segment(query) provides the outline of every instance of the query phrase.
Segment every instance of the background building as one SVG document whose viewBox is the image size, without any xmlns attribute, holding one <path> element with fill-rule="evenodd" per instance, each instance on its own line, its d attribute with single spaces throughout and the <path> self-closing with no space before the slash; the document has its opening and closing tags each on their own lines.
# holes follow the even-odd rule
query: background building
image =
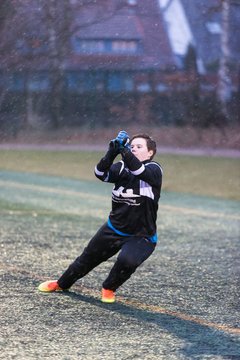
<svg viewBox="0 0 240 360">
<path fill-rule="evenodd" d="M 1 43 L 0 66 L 0 111 L 2 124 L 16 117 L 21 127 L 31 123 L 50 124 L 55 127 L 65 124 L 83 125 L 86 121 L 95 124 L 107 125 L 113 121 L 127 122 L 136 120 L 156 124 L 175 124 L 180 125 L 186 122 L 205 124 L 211 121 L 238 121 L 240 38 L 240 5 L 238 1 L 198 0 L 190 2 L 182 0 L 104 0 L 100 2 L 92 1 L 62 0 L 49 2 L 44 0 L 29 1 L 25 0 L 17 1 L 12 0 L 1 2 L 2 18 L 0 33 Z M 208 118 L 203 110 L 210 98 L 212 102 L 210 114 Z M 221 78 L 228 81 L 219 98 Z M 223 18 L 224 10 L 223 4 L 227 5 L 227 18 Z M 228 106 L 233 111 L 229 115 Z M 219 111 L 218 102 L 223 110 Z"/>
</svg>

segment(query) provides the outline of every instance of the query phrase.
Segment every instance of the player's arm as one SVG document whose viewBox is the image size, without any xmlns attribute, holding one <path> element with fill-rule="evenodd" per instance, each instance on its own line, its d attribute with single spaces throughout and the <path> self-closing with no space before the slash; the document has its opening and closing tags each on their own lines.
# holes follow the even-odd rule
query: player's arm
<svg viewBox="0 0 240 360">
<path fill-rule="evenodd" d="M 129 136 L 126 131 L 120 131 L 115 139 L 110 141 L 108 152 L 106 154 L 95 167 L 95 175 L 102 181 L 114 183 L 119 180 L 119 179 L 123 173 L 124 167 L 124 163 L 123 161 L 113 164 L 115 158 L 126 146 L 129 147 L 129 143 L 130 141 Z"/>
<path fill-rule="evenodd" d="M 96 177 L 103 181 L 107 181 L 107 179 L 109 176 L 109 171 L 116 157 L 119 153 L 119 150 L 117 145 L 115 139 L 110 141 L 108 150 L 104 157 L 102 158 L 101 159 L 95 167 L 95 168 L 94 172 Z"/>
<path fill-rule="evenodd" d="M 129 147 L 125 147 L 121 150 L 120 150 L 123 160 L 132 174 L 137 177 L 153 186 L 155 185 L 158 186 L 162 181 L 162 170 L 159 164 L 153 162 L 145 164 L 144 164 L 139 160 L 136 157 L 131 151 Z"/>
</svg>

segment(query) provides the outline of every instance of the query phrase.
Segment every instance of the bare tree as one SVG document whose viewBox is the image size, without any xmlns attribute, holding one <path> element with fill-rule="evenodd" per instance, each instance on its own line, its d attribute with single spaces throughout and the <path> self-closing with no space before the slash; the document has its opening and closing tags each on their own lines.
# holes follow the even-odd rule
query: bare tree
<svg viewBox="0 0 240 360">
<path fill-rule="evenodd" d="M 1 32 L 8 18 L 13 15 L 13 8 L 11 2 L 10 2 L 7 0 L 2 0 L 0 3 L 0 30 Z"/>
<path fill-rule="evenodd" d="M 215 5 L 209 7 L 209 13 L 220 12 L 221 14 L 221 24 L 220 47 L 220 52 L 218 73 L 218 77 L 217 88 L 216 93 L 217 99 L 220 105 L 220 116 L 225 122 L 229 120 L 230 116 L 229 115 L 228 103 L 232 96 L 232 81 L 230 72 L 230 68 L 229 64 L 232 56 L 230 48 L 230 13 L 231 7 L 236 6 L 240 6 L 240 0 L 218 0 Z"/>
<path fill-rule="evenodd" d="M 40 1 L 44 15 L 44 21 L 47 31 L 49 70 L 51 88 L 50 99 L 50 110 L 52 125 L 54 128 L 58 127 L 62 114 L 62 106 L 64 85 L 65 67 L 65 63 L 69 50 L 69 36 L 72 19 L 71 5 L 69 0 L 50 0 L 48 1 L 42 0 Z"/>
<path fill-rule="evenodd" d="M 54 128 L 58 127 L 60 121 L 61 122 L 64 91 L 65 65 L 71 51 L 70 46 L 71 37 L 77 32 L 97 23 L 105 21 L 113 16 L 123 6 L 124 2 L 119 0 L 113 1 L 102 0 L 100 3 L 94 0 L 83 0 L 79 1 L 69 0 L 40 0 L 43 9 L 45 14 L 45 23 L 47 27 L 49 50 L 49 56 L 51 79 L 51 104 L 50 104 L 52 124 Z M 87 10 L 90 10 L 87 17 L 80 17 L 81 21 L 76 21 L 76 14 Z"/>
<path fill-rule="evenodd" d="M 14 12 L 13 3 L 12 5 L 11 1 L 6 0 L 2 0 L 0 3 L 0 41 L 3 45 L 4 41 L 3 40 L 8 29 L 8 22 L 13 18 Z M 0 90 L 0 110 L 2 105 L 4 99 L 7 92 L 7 88 L 2 87 Z M 6 49 L 2 45 L 0 50 L 2 54 Z M 8 52 L 10 50 L 11 46 L 11 44 L 8 48 Z"/>
<path fill-rule="evenodd" d="M 218 76 L 217 97 L 221 106 L 221 111 L 223 116 L 227 119 L 229 118 L 228 108 L 227 107 L 227 103 L 231 97 L 231 86 L 232 88 L 231 79 L 229 73 L 229 58 L 230 54 L 229 45 L 229 18 L 230 4 L 230 0 L 221 0 L 222 25 L 221 39 L 220 43 L 221 49 L 221 54 L 219 66 Z"/>
<path fill-rule="evenodd" d="M 9 69 L 15 69 L 24 68 L 25 74 L 25 83 L 27 107 L 27 111 L 32 115 L 32 95 L 28 85 L 31 69 L 39 69 L 39 64 L 45 64 L 48 70 L 50 82 L 50 111 L 51 123 L 54 128 L 58 127 L 61 120 L 64 97 L 64 92 L 66 69 L 67 62 L 71 53 L 71 39 L 74 34 L 96 23 L 104 21 L 113 16 L 120 9 L 124 6 L 125 1 L 121 0 L 112 1 L 106 0 L 97 1 L 93 0 L 37 0 L 32 1 L 26 0 L 20 0 L 18 1 L 10 0 L 15 11 L 14 29 L 10 35 L 5 36 L 6 41 L 2 45 L 1 51 L 4 48 Z M 36 33 L 44 38 L 47 46 L 47 51 L 37 54 L 31 53 L 31 51 L 19 58 L 16 53 L 16 42 L 18 38 L 28 38 L 31 32 Z M 6 27 L 13 27 L 13 22 L 10 18 L 6 11 Z M 6 6 L 9 1 L 5 0 L 0 4 L 0 10 Z M 81 16 L 82 12 L 87 12 L 88 16 Z M 28 17 L 22 15 L 24 12 L 28 14 Z M 5 34 L 9 33 L 6 30 Z"/>
</svg>

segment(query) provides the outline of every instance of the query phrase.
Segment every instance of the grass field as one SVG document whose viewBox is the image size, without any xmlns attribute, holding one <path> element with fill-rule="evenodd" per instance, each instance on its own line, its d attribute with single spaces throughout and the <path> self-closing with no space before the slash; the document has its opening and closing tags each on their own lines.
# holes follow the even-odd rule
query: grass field
<svg viewBox="0 0 240 360">
<path fill-rule="evenodd" d="M 96 181 L 93 176 L 93 168 L 100 154 L 96 153 L 30 151 L 0 151 L 0 232 L 1 240 L 0 271 L 1 304 L 0 331 L 0 359 L 59 359 L 64 360 L 87 359 L 126 360 L 189 359 L 240 360 L 239 258 L 239 222 L 240 218 L 239 183 L 239 160 L 165 155 L 159 159 L 164 168 L 164 186 L 161 199 L 158 221 L 159 243 L 153 255 L 118 292 L 116 304 L 104 305 L 99 300 L 99 290 L 113 263 L 115 258 L 101 265 L 74 286 L 69 293 L 42 295 L 36 289 L 38 283 L 46 279 L 58 277 L 65 268 L 82 250 L 90 238 L 107 217 L 111 204 L 111 185 Z"/>
<path fill-rule="evenodd" d="M 183 156 L 163 154 L 156 156 L 156 161 L 160 162 L 164 170 L 164 177 L 163 190 L 188 193 L 200 195 L 214 196 L 229 199 L 240 200 L 240 160 L 238 159 L 209 157 Z M 69 151 L 65 152 L 61 151 L 30 151 L 0 150 L 0 169 L 25 172 L 29 172 L 68 177 L 76 179 L 89 180 L 94 180 L 93 170 L 96 163 L 103 153 L 93 152 L 73 152 Z"/>
</svg>

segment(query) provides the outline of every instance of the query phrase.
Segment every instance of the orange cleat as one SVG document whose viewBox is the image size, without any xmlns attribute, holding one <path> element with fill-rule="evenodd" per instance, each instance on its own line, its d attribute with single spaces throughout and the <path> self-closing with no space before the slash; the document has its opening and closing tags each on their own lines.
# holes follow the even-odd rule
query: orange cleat
<svg viewBox="0 0 240 360">
<path fill-rule="evenodd" d="M 57 282 L 57 280 L 48 280 L 50 281 L 46 281 L 42 283 L 38 286 L 38 290 L 42 292 L 49 292 L 60 291 L 62 290 L 59 286 Z"/>
<path fill-rule="evenodd" d="M 112 290 L 110 290 L 102 288 L 101 296 L 101 301 L 105 303 L 114 303 L 115 301 L 115 292 Z"/>
</svg>

